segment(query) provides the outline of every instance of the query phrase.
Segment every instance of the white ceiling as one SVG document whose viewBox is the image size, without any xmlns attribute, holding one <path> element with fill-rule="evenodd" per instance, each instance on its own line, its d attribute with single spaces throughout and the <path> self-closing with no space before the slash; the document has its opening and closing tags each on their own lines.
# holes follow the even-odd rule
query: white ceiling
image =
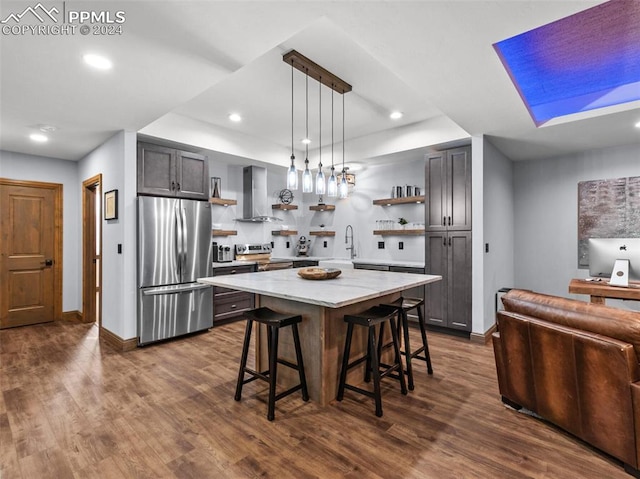
<svg viewBox="0 0 640 479">
<path fill-rule="evenodd" d="M 167 139 L 176 140 L 197 129 L 201 139 L 213 131 L 233 139 L 249 138 L 284 150 L 290 148 L 290 68 L 282 60 L 282 54 L 293 48 L 353 85 L 353 92 L 346 94 L 346 138 L 352 143 L 385 144 L 380 149 L 369 148 L 368 157 L 430 146 L 436 137 L 443 141 L 484 133 L 506 155 L 515 160 L 543 158 L 612 145 L 640 143 L 640 131 L 633 125 L 640 120 L 640 104 L 627 105 L 604 115 L 568 119 L 562 123 L 536 128 L 491 45 L 501 40 L 603 2 L 597 1 L 416 1 L 358 2 L 348 0 L 327 2 L 84 2 L 84 8 L 126 12 L 122 36 L 61 36 L 1 35 L 0 42 L 0 149 L 73 160 L 81 158 L 119 130 L 154 132 L 161 125 L 173 125 Z M 298 141 L 304 136 L 304 76 L 296 70 L 295 149 L 302 149 Z M 82 54 L 91 51 L 111 57 L 115 67 L 109 72 L 92 71 L 82 64 Z M 310 137 L 318 139 L 318 85 L 312 79 L 309 83 Z M 331 143 L 330 90 L 323 88 L 323 146 Z M 27 137 L 40 123 L 58 126 L 47 144 L 33 144 Z M 0 18 L 22 10 L 34 2 L 2 2 Z M 335 95 L 335 141 L 341 140 L 341 95 Z M 200 144 L 214 150 L 225 150 L 224 142 L 209 139 Z M 405 112 L 402 120 L 394 122 L 387 117 L 392 108 Z M 226 115 L 238 111 L 245 120 L 231 125 Z M 434 125 L 447 125 L 449 134 L 432 136 Z M 412 140 L 403 141 L 408 132 Z"/>
</svg>

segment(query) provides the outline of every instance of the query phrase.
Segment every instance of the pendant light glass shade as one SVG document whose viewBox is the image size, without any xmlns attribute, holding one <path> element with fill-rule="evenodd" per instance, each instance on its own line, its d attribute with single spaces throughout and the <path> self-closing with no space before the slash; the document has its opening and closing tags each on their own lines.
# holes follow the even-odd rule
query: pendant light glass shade
<svg viewBox="0 0 640 479">
<path fill-rule="evenodd" d="M 295 158 L 292 154 L 291 160 L 291 164 L 288 170 L 287 177 L 287 188 L 291 190 L 298 190 L 298 174 L 295 165 Z"/>
<path fill-rule="evenodd" d="M 342 176 L 338 190 L 338 194 L 340 199 L 344 199 L 348 197 L 348 185 L 346 177 L 346 172 L 344 169 L 342 172 Z"/>
<path fill-rule="evenodd" d="M 305 169 L 302 176 L 302 189 L 303 193 L 313 193 L 313 178 L 308 166 L 308 158 L 305 161 Z"/>
<path fill-rule="evenodd" d="M 327 191 L 327 195 L 330 197 L 336 197 L 338 188 L 337 183 L 337 179 L 335 173 L 335 169 L 332 165 L 331 170 L 331 174 L 328 180 Z"/>
<path fill-rule="evenodd" d="M 320 168 L 316 176 L 316 194 L 320 195 L 324 195 L 326 192 L 326 184 L 324 175 L 322 169 Z"/>
</svg>

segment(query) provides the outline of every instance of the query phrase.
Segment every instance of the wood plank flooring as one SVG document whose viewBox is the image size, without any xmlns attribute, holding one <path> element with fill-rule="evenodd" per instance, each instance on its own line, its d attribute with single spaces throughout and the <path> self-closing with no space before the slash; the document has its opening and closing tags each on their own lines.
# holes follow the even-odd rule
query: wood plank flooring
<svg viewBox="0 0 640 479">
<path fill-rule="evenodd" d="M 266 421 L 266 383 L 254 382 L 245 386 L 240 404 L 233 400 L 244 323 L 233 323 L 201 334 L 120 354 L 99 341 L 96 325 L 59 322 L 0 331 L 0 479 L 37 478 L 383 478 L 628 478 L 620 463 L 549 424 L 507 408 L 499 400 L 492 349 L 462 339 L 430 333 L 430 344 L 435 373 L 428 377 L 424 363 L 416 361 L 415 390 L 402 397 L 396 382 L 387 379 L 383 392 L 384 417 L 375 417 L 372 400 L 347 391 L 344 401 L 323 408 L 294 394 L 276 403 L 276 421 Z"/>
</svg>

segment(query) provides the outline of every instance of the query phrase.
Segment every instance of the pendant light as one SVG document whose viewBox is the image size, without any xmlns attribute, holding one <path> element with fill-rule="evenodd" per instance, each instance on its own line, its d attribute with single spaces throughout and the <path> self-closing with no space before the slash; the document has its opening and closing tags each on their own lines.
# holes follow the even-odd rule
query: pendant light
<svg viewBox="0 0 640 479">
<path fill-rule="evenodd" d="M 316 194 L 320 195 L 324 195 L 326 190 L 326 185 L 324 175 L 322 169 L 322 141 L 321 137 L 322 125 L 322 103 L 321 99 L 322 83 L 322 79 L 320 76 L 319 83 L 319 148 L 319 157 L 318 172 L 316 176 L 316 184 L 315 186 Z"/>
<path fill-rule="evenodd" d="M 287 188 L 291 190 L 298 190 L 298 174 L 295 166 L 294 143 L 294 76 L 294 72 L 293 59 L 291 65 L 291 158 L 291 164 L 288 170 L 287 175 Z"/>
<path fill-rule="evenodd" d="M 348 197 L 348 185 L 346 177 L 345 158 L 345 133 L 344 135 L 345 127 L 345 114 L 344 97 L 343 93 L 343 104 L 342 117 L 342 145 L 343 149 L 342 160 L 343 164 L 342 166 L 341 179 L 339 187 L 339 198 L 344 199 Z"/>
<path fill-rule="evenodd" d="M 311 173 L 309 169 L 308 150 L 309 139 L 308 122 L 308 69 L 306 69 L 305 89 L 306 95 L 305 103 L 306 107 L 306 120 L 305 143 L 305 169 L 303 173 L 302 180 L 302 189 L 303 193 L 313 193 L 313 181 Z"/>
<path fill-rule="evenodd" d="M 334 159 L 334 90 L 332 84 L 331 103 L 331 174 L 328 180 L 327 191 L 327 195 L 330 197 L 337 197 L 337 182 L 335 174 Z"/>
</svg>

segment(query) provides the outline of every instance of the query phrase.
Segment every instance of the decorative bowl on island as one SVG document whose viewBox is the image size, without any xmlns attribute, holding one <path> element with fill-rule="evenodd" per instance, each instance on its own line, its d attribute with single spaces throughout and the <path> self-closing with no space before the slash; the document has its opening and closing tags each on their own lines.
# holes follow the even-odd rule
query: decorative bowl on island
<svg viewBox="0 0 640 479">
<path fill-rule="evenodd" d="M 309 267 L 301 268 L 298 270 L 298 274 L 301 278 L 311 280 L 320 280 L 333 279 L 341 274 L 341 270 L 336 268 Z"/>
</svg>

